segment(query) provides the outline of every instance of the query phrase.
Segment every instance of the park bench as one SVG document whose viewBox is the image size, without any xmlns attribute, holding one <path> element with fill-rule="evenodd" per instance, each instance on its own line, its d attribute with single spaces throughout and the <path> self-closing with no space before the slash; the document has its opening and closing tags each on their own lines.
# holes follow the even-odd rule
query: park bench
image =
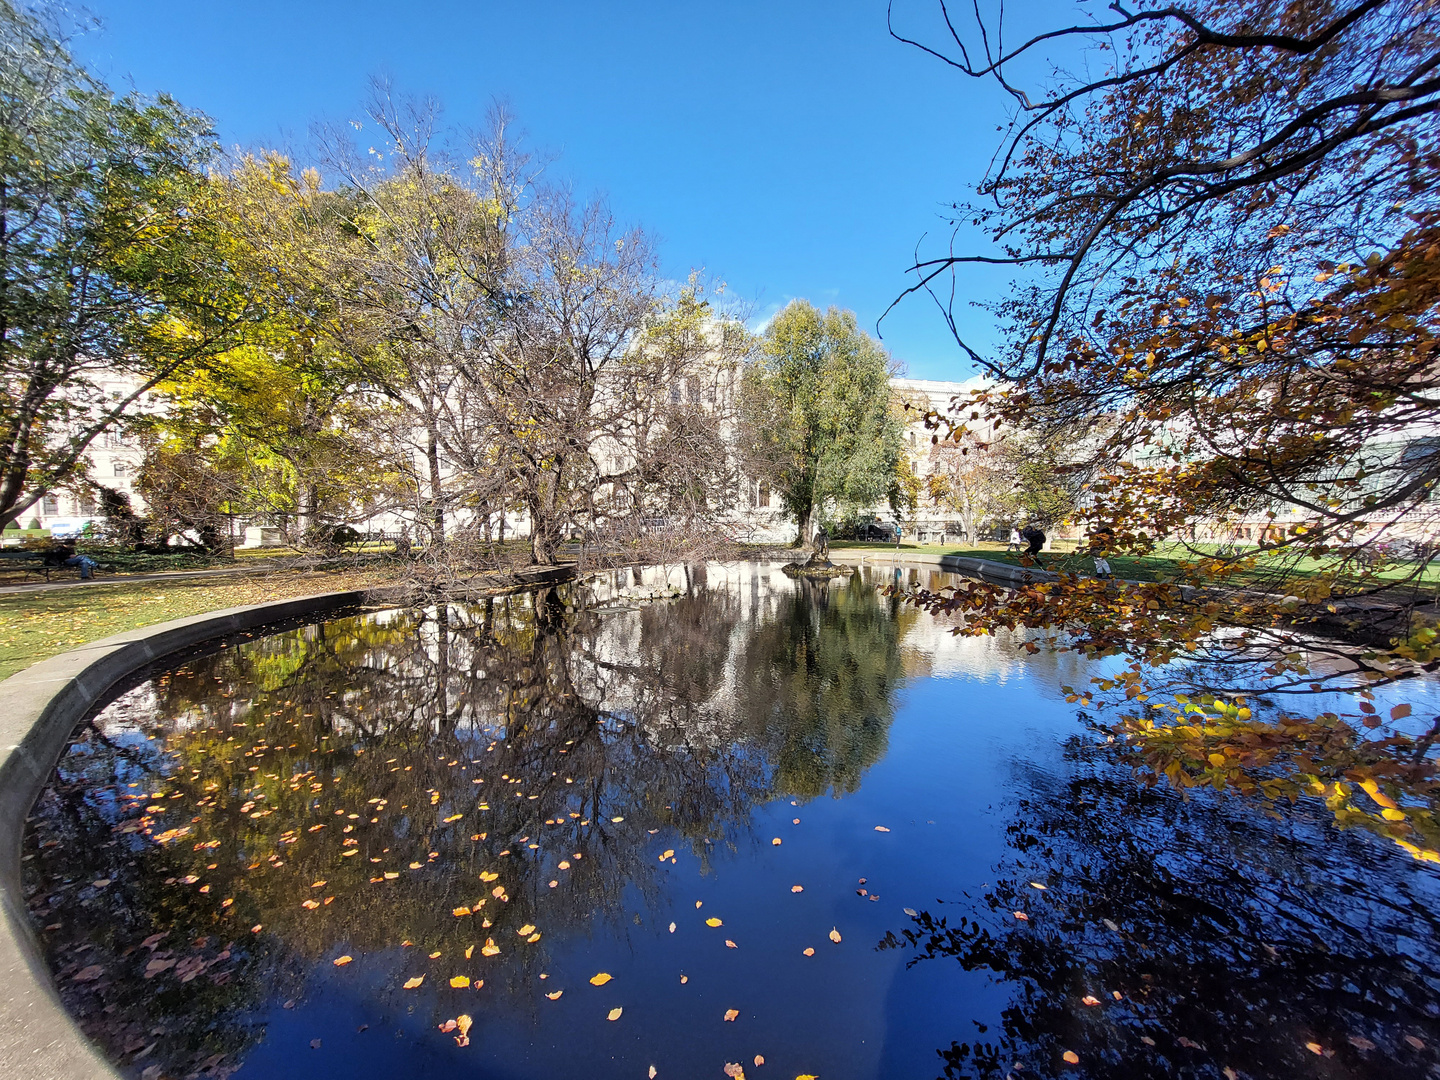
<svg viewBox="0 0 1440 1080">
<path fill-rule="evenodd" d="M 0 571 L 11 569 L 21 570 L 43 574 L 48 583 L 51 572 L 66 569 L 74 569 L 78 575 L 78 568 L 68 568 L 64 566 L 62 552 L 30 549 L 0 549 Z"/>
</svg>

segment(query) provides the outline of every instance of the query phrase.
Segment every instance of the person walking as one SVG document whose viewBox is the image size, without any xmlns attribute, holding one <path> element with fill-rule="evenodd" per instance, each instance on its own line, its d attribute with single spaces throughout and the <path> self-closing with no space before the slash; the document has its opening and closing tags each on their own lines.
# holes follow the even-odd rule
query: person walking
<svg viewBox="0 0 1440 1080">
<path fill-rule="evenodd" d="M 1096 576 L 1103 580 L 1109 580 L 1113 575 L 1107 558 L 1109 550 L 1114 542 L 1114 530 L 1107 525 L 1092 531 L 1090 535 L 1089 550 L 1093 558 Z"/>
<path fill-rule="evenodd" d="M 1036 564 L 1043 568 L 1043 562 L 1040 557 L 1040 553 L 1046 540 L 1046 535 L 1033 523 L 1027 525 L 1025 529 L 1021 530 L 1019 535 L 1027 544 L 1025 554 L 1034 560 Z"/>
<path fill-rule="evenodd" d="M 1010 530 L 1009 541 L 1006 549 L 1006 553 L 1014 553 L 1019 551 L 1022 546 L 1022 539 L 1020 531 L 1016 527 L 1012 526 Z"/>
</svg>

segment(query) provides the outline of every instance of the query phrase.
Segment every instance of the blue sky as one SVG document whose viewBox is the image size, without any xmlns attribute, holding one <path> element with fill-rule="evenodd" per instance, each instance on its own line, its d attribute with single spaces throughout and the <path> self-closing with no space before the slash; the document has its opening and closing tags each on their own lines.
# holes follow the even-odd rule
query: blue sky
<svg viewBox="0 0 1440 1080">
<path fill-rule="evenodd" d="M 905 268 L 923 234 L 938 242 L 949 234 L 940 214 L 982 174 L 999 140 L 1005 105 L 993 86 L 964 78 L 886 35 L 884 0 L 793 0 L 699 4 L 649 2 L 391 2 L 315 0 L 91 0 L 103 27 L 76 43 L 79 55 L 114 86 L 168 92 L 212 116 L 226 145 L 279 146 L 305 157 L 313 124 L 359 117 L 371 74 L 387 75 L 402 91 L 436 95 L 453 125 L 479 125 L 492 98 L 507 98 L 534 146 L 560 155 L 555 170 L 582 190 L 604 193 L 625 223 L 642 225 L 659 238 L 664 272 L 680 280 L 695 266 L 728 282 L 731 292 L 752 303 L 757 319 L 794 297 L 855 309 L 868 329 L 906 284 Z M 890 315 L 881 328 L 885 344 L 915 378 L 963 378 L 971 372 L 933 306 L 917 298 Z M 899 19 L 923 32 L 935 18 L 930 0 L 896 0 Z M 1004 292 L 1003 270 L 968 278 L 975 299 Z M 990 340 L 991 316 L 979 311 L 963 316 L 978 339 Z"/>
</svg>

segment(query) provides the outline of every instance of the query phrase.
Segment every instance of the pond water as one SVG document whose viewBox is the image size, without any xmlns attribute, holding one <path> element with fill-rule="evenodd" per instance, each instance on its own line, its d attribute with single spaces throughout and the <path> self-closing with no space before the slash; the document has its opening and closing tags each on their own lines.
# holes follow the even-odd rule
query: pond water
<svg viewBox="0 0 1440 1080">
<path fill-rule="evenodd" d="M 146 676 L 80 730 L 34 812 L 24 849 L 28 903 L 66 1006 L 127 1075 L 382 1080 L 411 1077 L 762 1078 L 1435 1076 L 1440 1060 L 1440 874 L 1368 835 L 1339 833 L 1303 806 L 1275 821 L 1238 799 L 1181 798 L 1139 785 L 1100 726 L 1064 702 L 1059 686 L 1087 677 L 1071 658 L 1026 654 L 1017 639 L 950 637 L 947 625 L 877 592 L 889 570 L 828 584 L 794 583 L 767 564 L 658 569 L 683 595 L 649 604 L 631 598 L 641 574 L 440 610 L 370 612 L 226 644 Z"/>
</svg>

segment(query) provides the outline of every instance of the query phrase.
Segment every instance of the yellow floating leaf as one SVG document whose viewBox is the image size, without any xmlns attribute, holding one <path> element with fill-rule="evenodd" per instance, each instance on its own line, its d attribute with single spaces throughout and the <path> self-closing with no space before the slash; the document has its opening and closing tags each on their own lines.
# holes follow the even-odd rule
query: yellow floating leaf
<svg viewBox="0 0 1440 1080">
<path fill-rule="evenodd" d="M 673 849 L 668 849 L 659 856 L 659 861 L 663 861 L 672 857 L 676 854 Z"/>
<path fill-rule="evenodd" d="M 353 957 L 349 955 L 344 955 L 334 960 L 333 965 L 338 967 L 347 965 L 353 961 Z"/>
<path fill-rule="evenodd" d="M 817 1076 L 813 1074 L 800 1074 L 794 1080 L 818 1080 Z"/>
<path fill-rule="evenodd" d="M 348 857 L 353 856 L 359 854 L 358 849 L 353 848 L 344 852 L 343 852 L 341 857 Z"/>
<path fill-rule="evenodd" d="M 311 888 L 318 888 L 322 887 L 327 884 L 327 881 L 323 879 L 313 882 Z"/>
<path fill-rule="evenodd" d="M 537 942 L 541 939 L 541 935 L 539 932 L 535 932 L 525 939 L 527 943 L 533 943 Z"/>
<path fill-rule="evenodd" d="M 428 958 L 433 959 L 439 958 L 441 956 L 441 952 L 438 950 L 428 954 Z"/>
<path fill-rule="evenodd" d="M 454 814 L 443 819 L 443 823 L 450 823 L 458 820 L 464 815 L 460 814 Z"/>
<path fill-rule="evenodd" d="M 567 860 L 562 860 L 557 864 L 557 868 L 563 870 L 567 870 L 570 868 L 570 864 Z"/>
<path fill-rule="evenodd" d="M 723 921 L 719 918 L 715 917 L 711 917 L 706 920 L 706 925 L 713 928 L 723 925 Z"/>
<path fill-rule="evenodd" d="M 558 990 L 553 992 L 544 995 L 550 1000 L 557 1000 L 563 995 L 563 990 Z"/>
<path fill-rule="evenodd" d="M 777 837 L 772 839 L 772 846 L 780 846 L 782 843 L 782 839 Z"/>
<path fill-rule="evenodd" d="M 527 936 L 535 932 L 536 927 L 530 924 L 526 924 L 517 930 L 517 935 L 523 937 Z"/>
<path fill-rule="evenodd" d="M 470 979 L 466 976 L 452 976 L 449 981 L 449 985 L 454 988 L 467 988 L 470 984 Z"/>
<path fill-rule="evenodd" d="M 592 985 L 597 986 L 603 986 L 612 980 L 612 976 L 607 973 L 602 972 L 595 975 L 589 980 Z"/>
<path fill-rule="evenodd" d="M 619 1019 L 623 1012 L 623 1007 L 616 1007 L 618 1008 L 611 1009 L 607 1015 L 607 1020 L 611 1021 L 615 1021 Z"/>
<path fill-rule="evenodd" d="M 837 928 L 832 928 L 829 934 L 829 937 L 832 942 L 839 943 L 842 941 L 842 937 Z"/>
<path fill-rule="evenodd" d="M 387 880 L 392 880 L 398 878 L 399 874 L 393 871 L 391 872 L 384 872 L 384 878 Z"/>
<path fill-rule="evenodd" d="M 732 1022 L 738 1018 L 739 1014 L 738 1010 L 730 1009 L 725 1011 L 723 1018 L 726 1022 Z"/>
<path fill-rule="evenodd" d="M 302 907 L 313 910 L 321 906 L 320 902 L 312 899 L 313 900 L 307 900 L 302 903 Z"/>
<path fill-rule="evenodd" d="M 412 861 L 409 865 L 409 869 L 414 870 L 422 868 L 422 864 L 417 861 Z"/>
<path fill-rule="evenodd" d="M 499 875 L 497 872 L 486 871 L 479 874 L 479 879 L 484 882 L 490 882 L 498 879 Z"/>
<path fill-rule="evenodd" d="M 472 909 L 467 906 L 461 906 L 453 909 L 452 914 L 456 917 L 464 917 L 472 914 Z"/>
<path fill-rule="evenodd" d="M 1045 891 L 1048 887 L 1043 884 L 1038 882 L 1032 882 L 1029 883 L 1031 887 L 1041 891 Z"/>
<path fill-rule="evenodd" d="M 467 1014 L 461 1014 L 456 1019 L 457 1027 L 462 1035 L 467 1035 L 473 1024 L 472 1018 Z"/>
<path fill-rule="evenodd" d="M 500 954 L 500 950 L 492 938 L 487 938 L 486 942 L 481 951 L 483 956 L 493 956 Z"/>
<path fill-rule="evenodd" d="M 423 984 L 425 976 L 423 975 L 407 980 L 404 984 L 404 989 L 414 989 Z"/>
<path fill-rule="evenodd" d="M 617 816 L 610 819 L 612 823 L 622 823 L 624 820 L 623 816 Z"/>
</svg>

